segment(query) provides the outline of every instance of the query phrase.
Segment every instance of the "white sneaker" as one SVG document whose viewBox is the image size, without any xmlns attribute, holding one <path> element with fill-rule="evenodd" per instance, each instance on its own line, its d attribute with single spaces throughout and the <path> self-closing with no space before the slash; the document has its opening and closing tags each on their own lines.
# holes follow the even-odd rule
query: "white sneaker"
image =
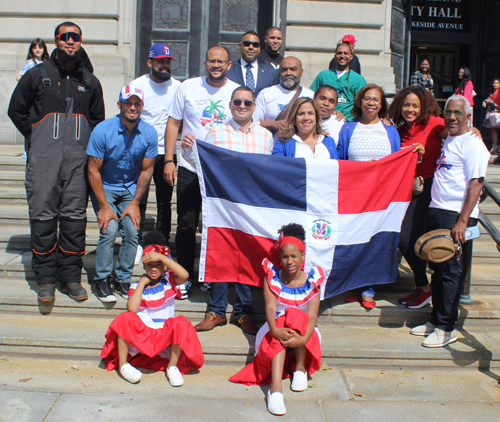
<svg viewBox="0 0 500 422">
<path fill-rule="evenodd" d="M 426 324 L 415 327 L 410 331 L 410 334 L 420 336 L 427 336 L 431 334 L 435 330 L 436 326 L 429 322 L 426 323 Z"/>
<path fill-rule="evenodd" d="M 443 347 L 453 342 L 457 341 L 457 338 L 455 330 L 451 331 L 445 331 L 439 328 L 435 328 L 432 334 L 431 334 L 422 342 L 422 346 L 427 347 L 434 348 L 439 347 Z"/>
<path fill-rule="evenodd" d="M 191 281 L 187 280 L 184 284 L 179 285 L 178 288 L 181 292 L 181 297 L 177 299 L 181 300 L 184 300 L 188 298 L 189 296 L 189 290 L 192 284 Z"/>
<path fill-rule="evenodd" d="M 120 368 L 120 372 L 123 377 L 128 381 L 132 383 L 138 383 L 142 376 L 142 372 L 135 368 L 131 365 L 127 363 Z"/>
<path fill-rule="evenodd" d="M 301 371 L 294 371 L 291 386 L 291 390 L 294 391 L 298 392 L 306 390 L 308 388 L 307 377 L 307 372 L 305 373 Z"/>
<path fill-rule="evenodd" d="M 143 254 L 143 247 L 140 245 L 138 245 L 136 254 L 134 262 L 135 267 L 141 263 L 141 261 Z"/>
<path fill-rule="evenodd" d="M 176 387 L 181 386 L 184 384 L 184 380 L 177 366 L 172 366 L 169 368 L 167 368 L 166 375 L 170 385 Z"/>
<path fill-rule="evenodd" d="M 269 388 L 267 396 L 267 408 L 270 413 L 276 415 L 283 415 L 286 413 L 286 409 L 283 398 L 283 393 L 277 392 L 271 393 Z"/>
</svg>

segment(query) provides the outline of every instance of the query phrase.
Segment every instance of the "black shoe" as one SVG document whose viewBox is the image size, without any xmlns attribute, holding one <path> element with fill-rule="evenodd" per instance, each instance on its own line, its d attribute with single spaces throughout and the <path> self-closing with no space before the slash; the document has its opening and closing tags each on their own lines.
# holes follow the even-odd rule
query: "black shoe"
<svg viewBox="0 0 500 422">
<path fill-rule="evenodd" d="M 122 283 L 116 282 L 114 285 L 114 292 L 121 296 L 125 299 L 128 299 L 128 292 L 130 288 L 130 283 Z"/>
<path fill-rule="evenodd" d="M 104 280 L 99 280 L 96 282 L 95 293 L 98 299 L 105 303 L 114 302 L 118 301 L 114 294 L 111 285 L 111 277 L 109 276 Z"/>
<path fill-rule="evenodd" d="M 47 302 L 54 301 L 55 299 L 55 284 L 49 283 L 44 283 L 46 284 L 41 284 L 38 291 L 38 296 L 39 300 L 43 302 Z"/>
<path fill-rule="evenodd" d="M 76 301 L 83 301 L 88 299 L 88 295 L 86 290 L 81 286 L 81 283 L 75 282 L 69 282 L 71 283 L 66 283 L 61 286 L 61 292 L 66 294 L 72 299 Z"/>
</svg>

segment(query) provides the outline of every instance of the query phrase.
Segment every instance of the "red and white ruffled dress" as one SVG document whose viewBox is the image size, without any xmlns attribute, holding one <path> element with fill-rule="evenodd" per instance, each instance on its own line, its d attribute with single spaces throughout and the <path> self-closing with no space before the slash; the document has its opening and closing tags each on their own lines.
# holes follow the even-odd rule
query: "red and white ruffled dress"
<svg viewBox="0 0 500 422">
<path fill-rule="evenodd" d="M 281 270 L 265 258 L 262 264 L 266 273 L 266 279 L 269 287 L 276 297 L 277 301 L 276 312 L 276 324 L 278 328 L 287 327 L 304 334 L 307 327 L 309 317 L 307 313 L 309 302 L 320 293 L 320 287 L 325 280 L 325 273 L 321 268 L 315 267 L 308 272 L 306 282 L 300 287 L 290 287 L 283 284 L 280 277 Z M 284 349 L 280 342 L 270 333 L 267 321 L 257 333 L 255 347 L 256 353 L 253 361 L 240 371 L 229 379 L 230 381 L 249 385 L 263 385 L 271 383 L 271 361 L 275 355 Z M 318 370 L 321 362 L 321 336 L 319 331 L 316 327 L 305 346 L 307 350 L 305 364 L 308 374 L 312 374 Z M 282 378 L 289 378 L 295 370 L 295 356 L 293 352 L 287 353 Z"/>
<path fill-rule="evenodd" d="M 119 315 L 111 322 L 106 334 L 106 340 L 101 353 L 108 371 L 118 367 L 117 335 L 123 338 L 129 345 L 129 355 L 127 360 L 132 366 L 147 368 L 154 370 L 166 370 L 170 357 L 170 344 L 178 344 L 183 352 L 177 366 L 183 375 L 192 369 L 197 370 L 204 364 L 204 358 L 201 346 L 196 331 L 191 323 L 183 316 L 175 316 L 175 298 L 180 294 L 174 282 L 174 272 L 170 270 L 165 273 L 164 277 L 156 286 L 144 288 L 138 313 L 126 312 Z M 138 281 L 131 285 L 128 294 L 129 299 L 138 285 Z"/>
</svg>

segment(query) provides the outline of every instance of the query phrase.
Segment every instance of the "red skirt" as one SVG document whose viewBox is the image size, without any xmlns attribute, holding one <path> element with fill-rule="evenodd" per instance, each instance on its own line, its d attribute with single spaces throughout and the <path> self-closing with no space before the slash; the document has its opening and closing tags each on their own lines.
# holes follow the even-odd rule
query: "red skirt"
<svg viewBox="0 0 500 422">
<path fill-rule="evenodd" d="M 100 355 L 105 361 L 105 365 L 108 372 L 119 367 L 117 340 L 118 335 L 124 340 L 141 352 L 134 356 L 129 355 L 127 360 L 132 366 L 146 368 L 158 371 L 165 371 L 170 360 L 157 355 L 171 344 L 178 344 L 183 351 L 177 365 L 181 374 L 187 374 L 191 369 L 197 370 L 202 367 L 204 360 L 203 352 L 196 331 L 191 323 L 184 316 L 177 316 L 166 320 L 162 328 L 156 329 L 146 326 L 137 314 L 132 312 L 126 312 L 117 316 L 110 325 L 105 336 L 106 340 Z"/>
<path fill-rule="evenodd" d="M 271 361 L 278 353 L 285 349 L 278 340 L 269 331 L 264 337 L 260 345 L 258 352 L 253 361 L 229 379 L 229 381 L 246 385 L 261 385 L 270 384 L 272 380 L 271 373 Z M 307 327 L 309 317 L 304 311 L 294 308 L 289 308 L 285 310 L 285 314 L 277 318 L 276 325 L 279 328 L 289 328 L 304 334 Z M 312 374 L 319 369 L 321 361 L 321 350 L 319 338 L 315 330 L 314 330 L 306 345 L 306 358 L 305 365 L 308 374 Z M 282 379 L 290 378 L 295 370 L 296 362 L 294 352 L 286 353 L 285 363 L 283 370 Z"/>
</svg>

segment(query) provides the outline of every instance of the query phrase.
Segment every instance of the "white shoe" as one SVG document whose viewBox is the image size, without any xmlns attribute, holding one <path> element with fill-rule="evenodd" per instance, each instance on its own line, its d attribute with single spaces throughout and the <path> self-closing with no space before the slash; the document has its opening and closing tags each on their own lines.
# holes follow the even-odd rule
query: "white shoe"
<svg viewBox="0 0 500 422">
<path fill-rule="evenodd" d="M 181 386 L 184 384 L 184 380 L 177 366 L 172 366 L 169 368 L 167 368 L 166 375 L 170 385 L 176 387 Z"/>
<path fill-rule="evenodd" d="M 142 376 L 142 372 L 135 368 L 131 365 L 127 363 L 120 368 L 120 372 L 123 377 L 128 381 L 132 383 L 138 383 Z"/>
<path fill-rule="evenodd" d="M 298 392 L 306 390 L 308 388 L 307 377 L 307 372 L 305 373 L 301 371 L 294 371 L 291 386 L 291 390 L 294 391 Z"/>
<path fill-rule="evenodd" d="M 434 348 L 439 347 L 443 347 L 453 342 L 457 341 L 457 337 L 455 331 L 456 330 L 450 331 L 445 331 L 439 328 L 435 328 L 435 330 L 422 342 L 422 346 L 427 347 Z"/>
<path fill-rule="evenodd" d="M 427 336 L 433 333 L 436 327 L 436 326 L 429 322 L 426 323 L 426 324 L 415 327 L 410 331 L 410 334 L 420 336 Z"/>
<path fill-rule="evenodd" d="M 135 257 L 134 264 L 135 266 L 140 264 L 143 254 L 143 247 L 140 245 L 138 245 L 137 248 L 136 256 Z"/>
<path fill-rule="evenodd" d="M 286 413 L 286 409 L 283 398 L 283 393 L 277 392 L 271 393 L 269 388 L 267 396 L 267 408 L 270 413 L 276 415 L 283 415 Z"/>
<path fill-rule="evenodd" d="M 192 284 L 191 281 L 187 280 L 184 284 L 179 285 L 178 288 L 181 292 L 181 298 L 180 296 L 179 300 L 184 300 L 188 298 L 189 296 L 189 290 Z"/>
</svg>

